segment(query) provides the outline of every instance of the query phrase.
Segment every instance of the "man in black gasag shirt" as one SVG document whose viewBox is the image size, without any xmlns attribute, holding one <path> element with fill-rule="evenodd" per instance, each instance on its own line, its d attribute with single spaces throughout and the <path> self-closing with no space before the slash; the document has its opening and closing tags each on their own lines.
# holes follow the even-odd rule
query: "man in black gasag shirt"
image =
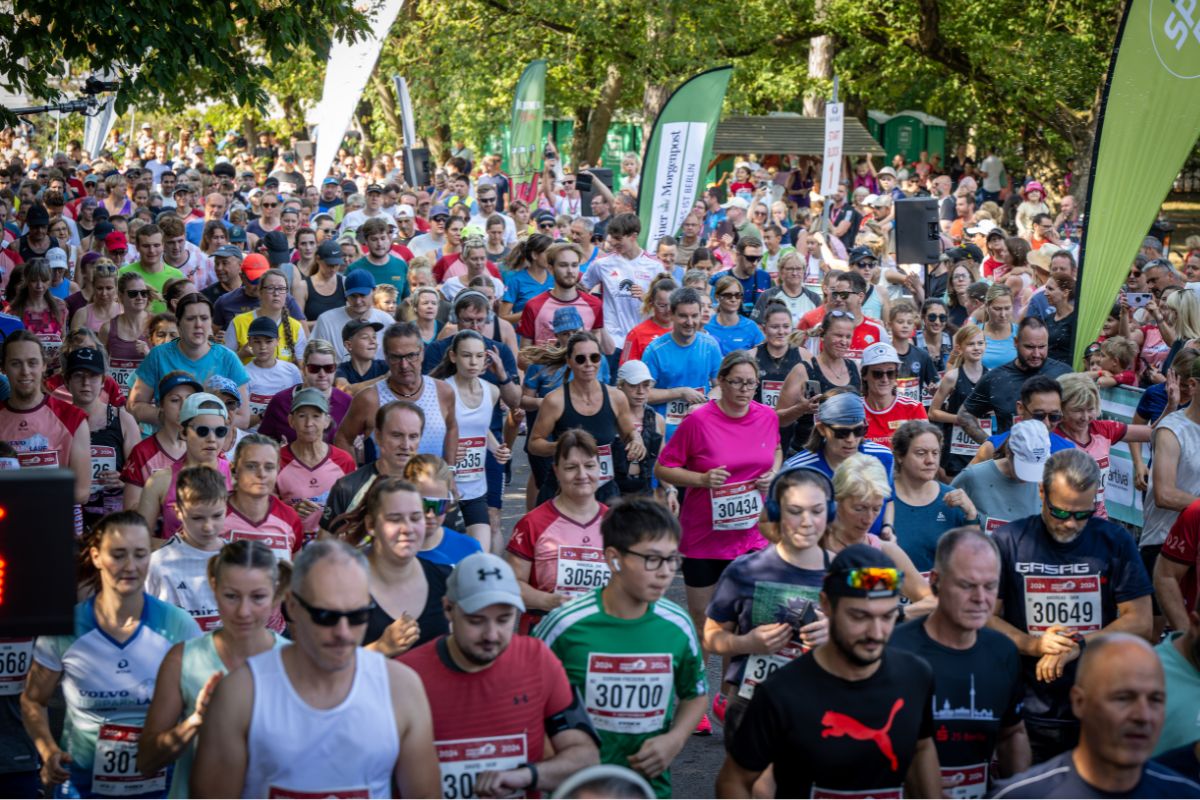
<svg viewBox="0 0 1200 800">
<path fill-rule="evenodd" d="M 1009 777 L 1028 768 L 1031 761 L 1029 740 L 1019 713 L 1022 698 L 1021 665 L 1017 647 L 1002 634 L 985 627 L 995 608 L 999 587 L 1001 562 L 998 548 L 991 538 L 973 526 L 948 530 L 939 540 L 929 581 L 939 605 L 927 619 L 911 621 L 895 629 L 888 648 L 905 650 L 924 659 L 933 669 L 935 687 L 932 714 L 944 796 L 956 798 L 983 798 L 993 777 Z M 997 754 L 999 776 L 989 775 L 993 753 Z"/>
<path fill-rule="evenodd" d="M 899 591 L 904 576 L 884 553 L 863 544 L 845 548 L 832 563 L 823 585 L 820 604 L 829 621 L 829 641 L 779 669 L 758 687 L 731 744 L 716 783 L 717 797 L 749 797 L 754 783 L 769 765 L 773 765 L 778 797 L 940 797 L 941 781 L 933 738 L 932 698 L 935 685 L 929 665 L 909 652 L 885 648 L 899 614 Z"/>
</svg>

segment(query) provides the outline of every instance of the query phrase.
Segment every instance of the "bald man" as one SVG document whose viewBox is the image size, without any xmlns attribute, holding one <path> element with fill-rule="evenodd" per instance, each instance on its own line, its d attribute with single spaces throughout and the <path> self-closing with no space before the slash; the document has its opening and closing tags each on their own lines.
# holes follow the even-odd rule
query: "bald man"
<svg viewBox="0 0 1200 800">
<path fill-rule="evenodd" d="M 1091 638 L 1082 656 L 1070 697 L 1073 712 L 1082 725 L 1078 746 L 1013 778 L 992 796 L 998 798 L 1098 798 L 1116 796 L 1132 798 L 1200 798 L 1200 785 L 1158 764 L 1147 764 L 1161 733 L 1167 700 L 1163 668 L 1152 647 L 1142 638 L 1124 633 L 1113 633 Z"/>
<path fill-rule="evenodd" d="M 201 243 L 204 229 L 208 222 L 217 221 L 221 222 L 228 231 L 229 223 L 224 219 L 228 206 L 228 199 L 222 194 L 215 192 L 206 196 L 204 202 L 204 215 L 202 219 L 194 219 L 186 221 L 185 234 L 188 242 L 198 247 Z"/>
</svg>

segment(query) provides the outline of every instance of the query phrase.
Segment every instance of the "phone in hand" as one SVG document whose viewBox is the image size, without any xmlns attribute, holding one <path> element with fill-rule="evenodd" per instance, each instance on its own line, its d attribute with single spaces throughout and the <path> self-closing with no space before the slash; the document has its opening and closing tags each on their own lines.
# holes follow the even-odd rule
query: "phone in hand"
<svg viewBox="0 0 1200 800">
<path fill-rule="evenodd" d="M 1125 297 L 1130 308 L 1144 308 L 1150 303 L 1153 297 L 1151 293 L 1135 292 L 1126 292 Z"/>
<path fill-rule="evenodd" d="M 819 381 L 815 380 L 808 380 L 806 383 L 806 397 L 811 399 L 817 397 L 821 394 L 821 386 Z"/>
</svg>

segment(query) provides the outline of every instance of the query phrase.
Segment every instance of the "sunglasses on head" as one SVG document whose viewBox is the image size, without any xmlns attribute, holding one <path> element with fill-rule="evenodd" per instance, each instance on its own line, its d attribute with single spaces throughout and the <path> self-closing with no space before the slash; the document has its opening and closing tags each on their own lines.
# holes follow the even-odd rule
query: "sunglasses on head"
<svg viewBox="0 0 1200 800">
<path fill-rule="evenodd" d="M 450 502 L 450 498 L 436 498 L 422 497 L 423 512 L 427 513 L 431 513 L 436 516 L 440 516 L 445 513 Z"/>
<path fill-rule="evenodd" d="M 1029 414 L 1030 418 L 1038 421 L 1045 422 L 1048 418 L 1050 422 L 1057 424 L 1063 419 L 1062 413 L 1058 412 L 1034 411 Z"/>
<path fill-rule="evenodd" d="M 1053 505 L 1047 499 L 1047 508 L 1051 516 L 1056 519 L 1063 521 L 1073 519 L 1077 521 L 1086 521 L 1093 517 L 1095 513 L 1095 508 L 1083 511 L 1073 511 L 1059 508 Z"/>
<path fill-rule="evenodd" d="M 212 427 L 205 425 L 193 426 L 192 430 L 202 439 L 208 438 L 210 434 L 214 435 L 217 439 L 224 439 L 227 435 L 229 431 L 228 426 L 218 426 Z"/>
<path fill-rule="evenodd" d="M 136 289 L 126 290 L 126 296 L 131 299 L 142 297 L 148 298 L 150 295 L 150 289 L 144 289 L 138 290 Z"/>
<path fill-rule="evenodd" d="M 574 363 L 578 365 L 584 365 L 585 363 L 598 364 L 601 359 L 601 355 L 598 353 L 592 353 L 590 354 L 577 354 L 573 356 Z"/>
<path fill-rule="evenodd" d="M 859 438 L 863 437 L 867 430 L 867 425 L 859 425 L 852 427 L 835 427 L 829 426 L 829 429 L 835 439 Z"/>
<path fill-rule="evenodd" d="M 888 591 L 897 591 L 902 582 L 903 572 L 895 568 L 883 567 L 862 567 L 849 570 L 845 573 L 847 586 L 854 589 L 865 591 L 883 590 Z"/>
<path fill-rule="evenodd" d="M 338 366 L 331 364 L 326 364 L 322 365 L 314 364 L 306 364 L 305 367 L 307 372 L 314 375 L 322 373 L 331 374 L 335 372 Z"/>
<path fill-rule="evenodd" d="M 311 605 L 292 591 L 292 596 L 297 602 L 308 614 L 314 624 L 323 627 L 335 627 L 341 619 L 345 618 L 350 626 L 358 626 L 365 625 L 375 607 L 374 602 L 364 607 L 347 611 L 341 611 L 321 608 Z"/>
</svg>

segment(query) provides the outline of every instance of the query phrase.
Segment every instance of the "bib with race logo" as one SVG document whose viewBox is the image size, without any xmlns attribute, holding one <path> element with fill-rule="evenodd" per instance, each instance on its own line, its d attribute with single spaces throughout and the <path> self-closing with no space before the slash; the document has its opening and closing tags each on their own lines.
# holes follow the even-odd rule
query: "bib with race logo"
<svg viewBox="0 0 1200 800">
<path fill-rule="evenodd" d="M 527 761 L 527 746 L 525 733 L 435 742 L 442 782 L 442 796 L 450 800 L 475 797 L 475 783 L 479 774 L 486 771 L 503 771 L 515 769 Z"/>
<path fill-rule="evenodd" d="M 668 426 L 678 426 L 693 408 L 693 405 L 682 399 L 672 399 L 667 402 L 665 418 Z M 694 390 L 701 394 L 705 394 L 704 387 L 699 387 Z"/>
<path fill-rule="evenodd" d="M 17 454 L 17 459 L 22 469 L 45 468 L 55 468 L 59 466 L 58 453 L 52 450 L 44 451 L 22 452 Z"/>
<path fill-rule="evenodd" d="M 61 334 L 52 332 L 50 333 L 39 333 L 35 334 L 38 339 L 42 344 L 47 363 L 56 361 L 63 344 L 63 339 Z"/>
<path fill-rule="evenodd" d="M 738 691 L 739 697 L 750 699 L 758 685 L 764 682 L 770 675 L 804 653 L 803 648 L 797 645 L 791 644 L 773 654 L 753 654 L 747 657 L 743 678 Z"/>
<path fill-rule="evenodd" d="M 458 478 L 470 478 L 477 477 L 483 474 L 485 461 L 486 437 L 475 437 L 459 439 L 459 449 L 464 451 L 464 455 L 455 466 L 454 470 Z"/>
<path fill-rule="evenodd" d="M 713 530 L 745 530 L 756 526 L 762 509 L 762 496 L 756 486 L 756 480 L 728 484 L 710 489 Z"/>
<path fill-rule="evenodd" d="M 103 445 L 90 445 L 91 461 L 91 483 L 90 492 L 93 496 L 101 492 L 106 488 L 104 484 L 100 482 L 100 474 L 106 471 L 115 472 L 117 468 L 117 455 L 115 447 Z"/>
<path fill-rule="evenodd" d="M 921 397 L 920 388 L 920 382 L 918 377 L 912 376 L 896 379 L 898 396 L 907 398 L 915 402 L 920 402 Z"/>
<path fill-rule="evenodd" d="M 949 452 L 953 455 L 963 455 L 973 457 L 977 454 L 980 446 L 961 426 L 955 425 L 952 430 Z M 979 426 L 986 436 L 990 436 L 992 429 L 992 419 L 978 419 Z"/>
<path fill-rule="evenodd" d="M 1083 634 L 1098 631 L 1102 628 L 1100 575 L 1043 576 L 1026 575 L 1024 579 L 1025 612 L 1027 632 L 1031 635 L 1040 635 L 1052 626 L 1064 626 L 1075 632 Z"/>
<path fill-rule="evenodd" d="M 940 768 L 944 796 L 950 798 L 984 798 L 988 788 L 988 766 L 987 762 L 957 767 L 950 767 L 944 766 Z"/>
<path fill-rule="evenodd" d="M 612 450 L 611 444 L 597 445 L 597 458 L 600 470 L 600 474 L 598 486 L 603 486 L 613 479 L 614 475 L 614 468 Z"/>
<path fill-rule="evenodd" d="M 261 416 L 265 411 L 273 395 L 249 392 L 249 405 L 251 416 Z"/>
<path fill-rule="evenodd" d="M 0 638 L 0 696 L 15 696 L 20 694 L 23 690 L 27 674 L 31 664 L 33 645 L 33 639 L 13 638 Z"/>
<path fill-rule="evenodd" d="M 100 728 L 94 754 L 91 791 L 98 796 L 120 797 L 161 792 L 166 792 L 167 768 L 162 769 L 149 776 L 141 774 L 136 765 L 138 744 L 142 731 L 141 726 L 105 723 Z"/>
<path fill-rule="evenodd" d="M 764 380 L 761 385 L 762 403 L 767 406 L 773 409 L 777 408 L 784 381 L 772 381 Z"/>
<path fill-rule="evenodd" d="M 992 535 L 997 530 L 1005 525 L 1009 524 L 1010 520 L 993 517 L 988 517 L 985 523 L 984 530 L 988 535 Z"/>
<path fill-rule="evenodd" d="M 121 387 L 124 392 L 128 393 L 132 385 L 136 371 L 141 362 L 137 360 L 111 359 L 109 366 L 109 374 L 117 384 Z"/>
<path fill-rule="evenodd" d="M 590 653 L 585 684 L 585 707 L 596 729 L 615 733 L 634 734 L 651 734 L 665 730 L 667 710 L 673 693 L 673 671 L 672 658 L 669 653 L 647 654 L 622 654 Z"/>
<path fill-rule="evenodd" d="M 232 543 L 240 540 L 258 541 L 270 548 L 278 560 L 290 562 L 292 557 L 291 543 L 290 538 L 287 534 L 277 531 L 242 531 L 234 530 L 229 533 L 228 541 Z"/>
<path fill-rule="evenodd" d="M 575 597 L 607 584 L 610 577 L 610 571 L 601 548 L 559 545 L 557 549 L 556 568 L 556 579 L 554 593 L 568 597 Z"/>
</svg>

